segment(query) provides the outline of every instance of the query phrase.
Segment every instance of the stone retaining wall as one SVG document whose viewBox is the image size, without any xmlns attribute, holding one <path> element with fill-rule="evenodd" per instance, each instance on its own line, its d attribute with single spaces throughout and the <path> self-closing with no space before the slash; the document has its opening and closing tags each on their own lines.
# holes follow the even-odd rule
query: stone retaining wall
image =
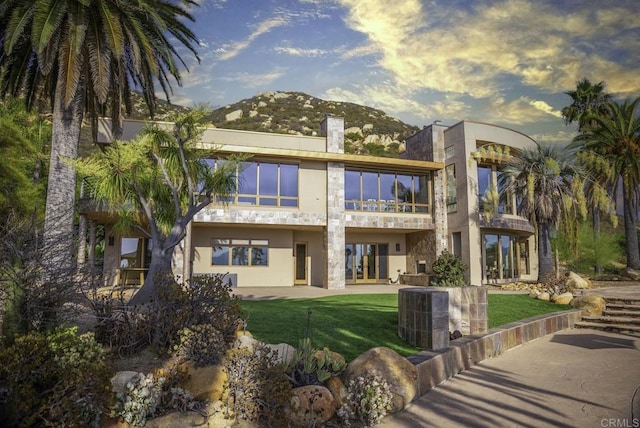
<svg viewBox="0 0 640 428">
<path fill-rule="evenodd" d="M 421 396 L 437 385 L 480 362 L 492 357 L 497 356 L 508 350 L 543 336 L 565 329 L 573 327 L 575 323 L 581 320 L 582 310 L 573 310 L 539 316 L 519 321 L 489 330 L 486 334 L 465 336 L 450 343 L 447 349 L 436 351 L 424 351 L 406 358 L 416 366 L 418 374 L 416 399 Z"/>
</svg>

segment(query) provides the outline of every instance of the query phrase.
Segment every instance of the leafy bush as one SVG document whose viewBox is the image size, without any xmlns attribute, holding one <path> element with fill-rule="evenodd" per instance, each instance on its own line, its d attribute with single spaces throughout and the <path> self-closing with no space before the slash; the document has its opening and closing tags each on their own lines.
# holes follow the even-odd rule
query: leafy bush
<svg viewBox="0 0 640 428">
<path fill-rule="evenodd" d="M 437 279 L 430 285 L 443 286 L 463 286 L 466 284 L 464 276 L 467 269 L 467 267 L 458 256 L 450 253 L 445 249 L 432 265 L 432 270 Z"/>
<path fill-rule="evenodd" d="M 291 386 L 284 372 L 282 365 L 276 363 L 276 354 L 269 348 L 263 345 L 252 352 L 245 348 L 233 348 L 228 350 L 222 365 L 228 377 L 224 387 L 228 391 L 227 400 L 227 417 L 233 417 L 257 423 L 260 426 L 286 426 L 285 406 L 289 403 L 291 396 Z"/>
<path fill-rule="evenodd" d="M 232 294 L 231 285 L 224 281 L 223 275 L 207 275 L 193 278 L 187 285 L 183 287 L 174 282 L 159 287 L 159 296 L 151 312 L 155 314 L 154 325 L 154 343 L 158 351 L 170 350 L 179 342 L 179 332 L 183 329 L 206 324 L 213 325 L 230 342 L 235 338 L 234 334 L 241 321 L 241 309 L 238 297 Z"/>
<path fill-rule="evenodd" d="M 174 347 L 174 353 L 179 359 L 192 361 L 196 367 L 219 364 L 226 350 L 225 338 L 213 325 L 209 324 L 195 325 L 190 328 L 185 328 L 179 331 L 179 344 Z"/>
<path fill-rule="evenodd" d="M 95 340 L 91 333 L 77 335 L 77 328 L 58 330 L 48 335 L 34 333 L 16 338 L 13 345 L 0 350 L 0 387 L 5 388 L 7 392 L 7 399 L 2 414 L 8 426 L 58 426 L 77 427 L 96 426 L 103 411 L 109 404 L 112 397 L 110 379 L 112 372 L 108 364 L 103 349 Z"/>
<path fill-rule="evenodd" d="M 392 398 L 393 398 L 390 386 L 384 379 L 376 374 L 366 374 L 350 380 L 347 385 L 347 393 L 343 405 L 338 409 L 337 414 L 342 422 L 342 426 L 348 427 L 353 426 L 362 426 L 369 427 L 378 424 L 391 408 Z"/>
<path fill-rule="evenodd" d="M 299 341 L 299 346 L 293 359 L 286 365 L 285 370 L 287 376 L 294 387 L 309 385 L 321 385 L 331 377 L 340 375 L 347 365 L 344 360 L 335 359 L 332 352 L 326 347 L 321 351 L 313 348 L 311 340 L 308 336 Z"/>
</svg>

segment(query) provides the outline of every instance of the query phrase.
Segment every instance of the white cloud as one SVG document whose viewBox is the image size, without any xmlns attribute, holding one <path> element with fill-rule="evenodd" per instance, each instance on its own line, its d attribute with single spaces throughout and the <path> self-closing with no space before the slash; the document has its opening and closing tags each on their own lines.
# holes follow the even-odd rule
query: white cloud
<svg viewBox="0 0 640 428">
<path fill-rule="evenodd" d="M 286 69 L 278 68 L 270 72 L 262 74 L 254 74 L 243 72 L 218 78 L 225 82 L 229 82 L 238 83 L 246 87 L 254 88 L 259 87 L 267 86 L 276 80 L 280 78 L 286 73 Z"/>
<path fill-rule="evenodd" d="M 408 86 L 415 90 L 435 90 L 447 93 L 465 94 L 477 99 L 501 97 L 514 86 L 504 87 L 505 78 L 552 94 L 573 88 L 582 76 L 594 76 L 595 81 L 606 80 L 609 91 L 629 93 L 640 88 L 637 51 L 631 49 L 639 46 L 636 18 L 640 12 L 640 2 L 626 2 L 623 8 L 596 1 L 570 11 L 560 10 L 551 2 L 512 0 L 487 3 L 473 2 L 469 7 L 456 9 L 444 1 L 440 6 L 413 0 L 397 0 L 390 9 L 388 0 L 338 0 L 348 11 L 345 21 L 349 27 L 366 35 L 380 55 L 378 64 L 393 76 L 395 84 Z M 509 105 L 517 109 L 507 113 L 501 104 L 491 103 L 498 109 L 495 113 L 521 124 L 532 121 L 518 114 L 535 111 L 557 117 L 557 111 L 539 101 L 533 104 L 517 99 Z M 623 51 L 617 55 L 635 58 L 627 65 L 616 64 L 607 56 L 613 54 L 606 47 L 611 46 Z M 610 45 L 602 45 L 602 38 Z M 633 41 L 629 46 L 622 41 Z"/>
<path fill-rule="evenodd" d="M 277 53 L 290 55 L 294 56 L 305 57 L 316 57 L 328 55 L 328 51 L 321 49 L 304 49 L 300 48 L 280 46 L 273 49 Z"/>
<path fill-rule="evenodd" d="M 287 24 L 287 21 L 281 17 L 274 17 L 259 23 L 251 34 L 244 40 L 231 45 L 228 50 L 227 50 L 219 56 L 219 60 L 227 60 L 236 56 L 245 49 L 257 38 L 275 28 L 283 26 Z"/>
</svg>

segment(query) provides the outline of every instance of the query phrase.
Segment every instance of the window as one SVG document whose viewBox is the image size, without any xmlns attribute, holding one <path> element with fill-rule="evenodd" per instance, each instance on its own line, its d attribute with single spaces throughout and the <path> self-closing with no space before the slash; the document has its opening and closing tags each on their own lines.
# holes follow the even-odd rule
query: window
<svg viewBox="0 0 640 428">
<path fill-rule="evenodd" d="M 120 268 L 131 269 L 149 269 L 151 258 L 151 254 L 153 247 L 153 241 L 150 239 L 138 237 L 125 237 L 127 236 L 121 238 L 120 260 Z"/>
<path fill-rule="evenodd" d="M 228 200 L 224 201 L 219 197 L 217 202 L 224 202 L 234 205 L 243 205 L 281 207 L 298 207 L 298 165 L 263 162 L 243 162 L 236 173 L 237 191 Z M 206 159 L 205 163 L 216 166 L 223 164 L 225 160 L 218 160 Z"/>
<path fill-rule="evenodd" d="M 485 280 L 490 282 L 495 280 L 514 279 L 519 278 L 521 274 L 529 274 L 528 246 L 528 242 L 519 240 L 517 236 L 505 234 L 483 234 L 484 250 L 484 276 Z"/>
<path fill-rule="evenodd" d="M 496 165 L 490 166 L 478 166 L 477 170 L 478 174 L 478 198 L 480 211 L 483 212 L 487 203 L 492 204 L 499 214 L 515 214 L 513 199 L 513 194 L 505 189 L 504 185 L 500 184 L 499 179 L 501 171 L 497 169 Z M 497 201 L 494 195 L 492 198 L 492 192 L 497 191 Z"/>
<path fill-rule="evenodd" d="M 432 174 L 420 175 L 399 174 L 390 172 L 377 172 L 350 170 L 345 170 L 345 209 L 360 211 L 382 211 L 416 213 L 430 213 L 433 190 Z"/>
<path fill-rule="evenodd" d="M 445 170 L 446 178 L 446 195 L 447 213 L 453 213 L 457 211 L 457 195 L 456 184 L 455 163 L 450 165 L 446 166 Z"/>
<path fill-rule="evenodd" d="M 248 239 L 212 239 L 212 265 L 227 266 L 268 266 L 268 240 Z"/>
</svg>

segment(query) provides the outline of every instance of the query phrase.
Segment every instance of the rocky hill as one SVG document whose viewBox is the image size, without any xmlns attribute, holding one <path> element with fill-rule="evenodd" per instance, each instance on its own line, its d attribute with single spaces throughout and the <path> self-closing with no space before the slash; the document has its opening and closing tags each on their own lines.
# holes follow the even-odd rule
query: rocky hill
<svg viewBox="0 0 640 428">
<path fill-rule="evenodd" d="M 301 92 L 267 92 L 239 102 L 214 109 L 207 118 L 208 122 L 219 128 L 313 136 L 318 135 L 320 123 L 326 115 L 340 116 L 345 119 L 345 152 L 352 153 L 395 157 L 404 151 L 404 142 L 407 137 L 417 132 L 419 128 L 404 123 L 380 110 L 352 103 L 342 102 L 326 101 Z M 169 118 L 174 113 L 186 110 L 189 108 L 170 104 L 164 101 L 158 101 L 155 118 L 161 120 Z M 133 111 L 130 117 L 144 120 L 150 118 L 140 94 L 132 94 Z"/>
<path fill-rule="evenodd" d="M 339 116 L 345 118 L 345 151 L 349 153 L 368 154 L 378 156 L 396 156 L 404 150 L 404 139 L 418 131 L 418 127 L 408 125 L 380 110 L 352 103 L 327 101 L 299 92 L 267 92 L 214 110 L 208 119 L 214 126 L 222 128 L 303 135 L 318 135 L 320 122 L 328 115 Z"/>
</svg>

